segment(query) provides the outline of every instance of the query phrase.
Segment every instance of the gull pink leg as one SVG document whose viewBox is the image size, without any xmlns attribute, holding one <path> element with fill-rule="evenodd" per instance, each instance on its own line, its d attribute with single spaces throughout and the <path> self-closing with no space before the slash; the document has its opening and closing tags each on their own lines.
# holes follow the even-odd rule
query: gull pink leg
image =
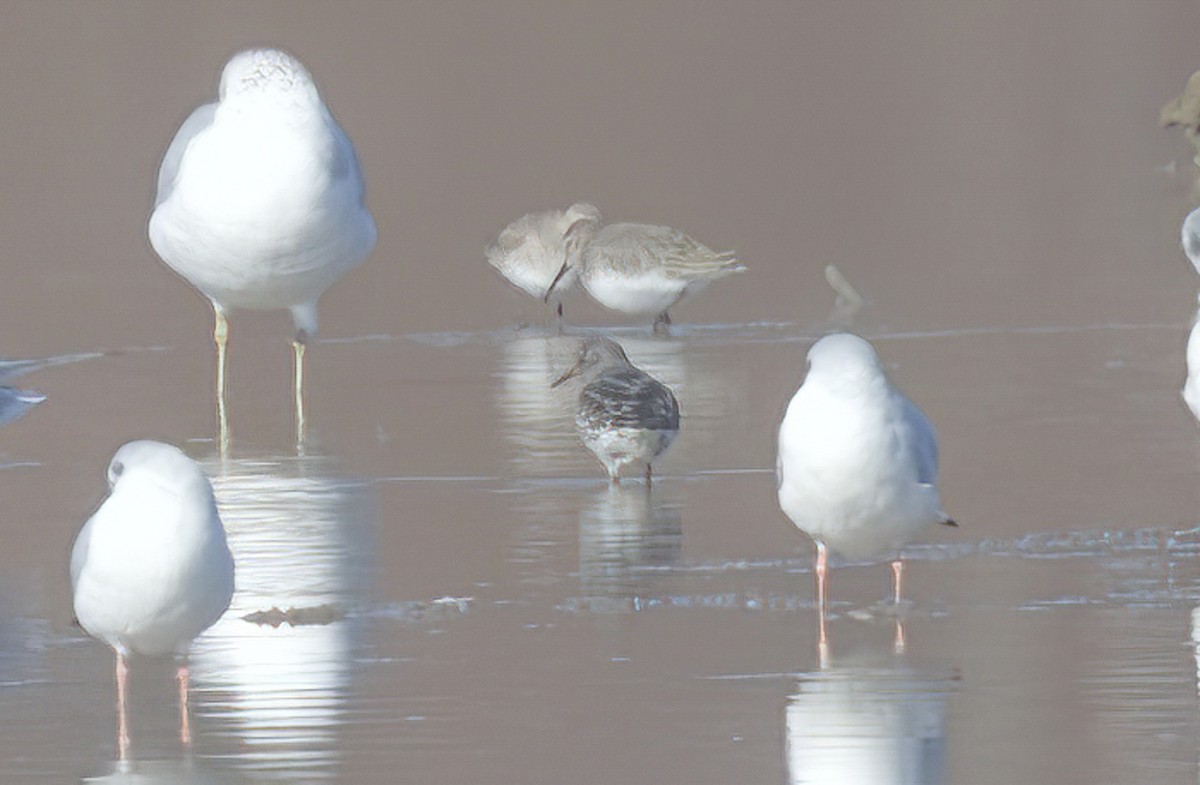
<svg viewBox="0 0 1200 785">
<path fill-rule="evenodd" d="M 127 679 L 128 675 L 128 665 L 124 655 L 118 650 L 116 657 L 117 704 L 118 714 L 118 755 L 121 762 L 129 761 L 130 738 L 128 726 L 128 713 L 127 709 L 128 701 Z"/>
<path fill-rule="evenodd" d="M 827 611 L 827 557 L 826 546 L 818 541 L 816 545 L 817 551 L 814 571 L 816 580 L 818 615 L 818 651 L 820 664 L 823 669 L 828 662 Z"/>
<path fill-rule="evenodd" d="M 189 682 L 189 670 L 186 664 L 181 664 L 178 668 L 176 674 L 179 691 L 180 717 L 180 728 L 179 735 L 181 744 L 185 750 L 190 749 L 192 742 L 192 737 L 190 729 L 188 688 Z"/>
<path fill-rule="evenodd" d="M 896 654 L 903 654 L 905 649 L 905 637 L 903 623 L 900 617 L 900 607 L 902 591 L 903 561 L 897 558 L 891 564 L 893 576 L 893 596 L 896 609 L 896 626 L 894 644 L 894 650 Z"/>
</svg>

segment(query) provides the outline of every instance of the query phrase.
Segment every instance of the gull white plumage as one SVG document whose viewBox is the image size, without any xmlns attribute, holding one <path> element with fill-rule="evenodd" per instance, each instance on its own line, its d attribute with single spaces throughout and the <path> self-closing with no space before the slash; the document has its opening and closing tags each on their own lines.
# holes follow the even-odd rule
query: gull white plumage
<svg viewBox="0 0 1200 785">
<path fill-rule="evenodd" d="M 903 565 L 898 551 L 924 527 L 936 523 L 956 525 L 943 510 L 936 484 L 938 453 L 934 430 L 923 412 L 891 384 L 872 345 L 856 335 L 841 333 L 823 337 L 809 349 L 807 376 L 789 404 L 779 429 L 777 466 L 778 496 L 781 509 L 816 545 L 815 575 L 817 584 L 820 646 L 823 656 L 826 650 L 826 552 L 828 548 L 852 559 L 892 557 L 895 601 L 900 601 Z M 897 648 L 903 648 L 903 631 L 897 623 Z"/>
<path fill-rule="evenodd" d="M 581 386 L 576 412 L 576 424 L 582 441 L 604 465 L 612 483 L 619 484 L 621 468 L 633 462 L 644 463 L 647 485 L 651 481 L 653 460 L 670 446 L 679 431 L 679 409 L 677 400 L 669 388 L 631 363 L 620 345 L 607 337 L 592 337 L 582 344 L 577 362 L 551 386 L 555 387 L 577 377 Z"/>
<path fill-rule="evenodd" d="M 193 639 L 216 622 L 229 606 L 234 586 L 234 566 L 209 480 L 197 464 L 173 446 L 145 440 L 127 443 L 116 452 L 108 466 L 109 495 L 78 533 L 72 550 L 70 568 L 74 610 L 81 627 L 115 651 L 118 713 L 118 747 L 121 760 L 128 759 L 127 685 L 128 659 L 133 655 L 158 656 L 173 654 L 181 661 L 177 674 L 180 702 L 180 741 L 190 746 L 186 652 Z"/>
<path fill-rule="evenodd" d="M 303 440 L 303 355 L 306 344 L 317 332 L 317 301 L 327 288 L 365 259 L 376 243 L 376 225 L 364 202 L 364 186 L 354 148 L 321 99 L 308 70 L 292 56 L 279 50 L 259 49 L 238 53 L 227 63 L 221 76 L 218 101 L 200 106 L 185 120 L 167 149 L 159 171 L 157 196 L 148 229 L 150 243 L 163 261 L 210 300 L 215 314 L 214 340 L 218 351 L 218 410 L 223 448 L 227 437 L 225 406 L 225 351 L 228 329 L 226 315 L 231 309 L 290 310 L 294 324 L 295 377 L 294 384 L 298 440 Z"/>
<path fill-rule="evenodd" d="M 1198 310 L 1190 332 L 1186 348 L 1186 365 L 1187 375 L 1181 393 L 1183 400 L 1195 419 L 1200 420 L 1200 310 Z"/>
<path fill-rule="evenodd" d="M 1184 252 L 1198 273 L 1200 273 L 1200 207 L 1187 214 L 1181 228 L 1181 242 Z"/>
<path fill-rule="evenodd" d="M 531 295 L 553 305 L 560 321 L 563 313 L 562 297 L 573 285 L 576 277 L 579 255 L 598 227 L 601 219 L 599 209 L 589 203 L 574 203 L 565 210 L 552 210 L 527 214 L 508 225 L 485 251 L 486 261 L 511 283 Z"/>
<path fill-rule="evenodd" d="M 1181 394 L 1188 408 L 1196 419 L 1200 421 L 1200 308 L 1199 306 L 1188 339 L 1186 351 L 1187 376 Z M 1181 242 L 1184 252 L 1198 273 L 1200 273 L 1200 207 L 1189 213 L 1181 226 Z"/>
<path fill-rule="evenodd" d="M 713 281 L 747 269 L 729 252 L 716 252 L 679 230 L 664 226 L 632 223 L 615 223 L 600 228 L 583 248 L 579 279 L 586 291 L 596 300 L 610 309 L 632 314 L 655 314 L 654 330 L 663 331 L 671 323 L 668 310 L 684 296 L 698 291 Z"/>
</svg>

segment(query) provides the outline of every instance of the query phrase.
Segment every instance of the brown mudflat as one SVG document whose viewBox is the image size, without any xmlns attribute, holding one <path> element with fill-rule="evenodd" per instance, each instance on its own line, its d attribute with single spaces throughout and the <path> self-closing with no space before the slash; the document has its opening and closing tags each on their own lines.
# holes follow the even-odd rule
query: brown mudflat
<svg viewBox="0 0 1200 785">
<path fill-rule="evenodd" d="M 141 436 L 177 442 L 211 471 L 239 566 L 234 607 L 194 648 L 194 754 L 187 764 L 177 742 L 169 664 L 134 663 L 133 758 L 150 781 L 550 784 L 897 781 L 918 750 L 925 782 L 1196 782 L 1195 608 L 1200 602 L 1200 432 L 1177 397 L 1197 282 L 1178 246 L 1178 224 L 1194 203 L 1189 145 L 1156 125 L 1157 113 L 1198 67 L 1193 5 L 1080 2 L 703 5 L 667 2 L 563 8 L 553 4 L 12 5 L 0 30 L 0 156 L 4 285 L 0 290 L 0 357 L 105 353 L 21 378 L 49 399 L 0 435 L 0 781 L 67 782 L 111 773 L 115 749 L 111 652 L 72 626 L 66 567 L 71 538 L 105 491 L 103 468 L 117 444 Z M 322 299 L 322 338 L 308 353 L 309 447 L 298 457 L 292 444 L 287 314 L 233 313 L 230 343 L 231 458 L 215 458 L 209 307 L 155 258 L 145 238 L 156 167 L 169 138 L 191 107 L 212 97 L 222 62 L 253 42 L 287 46 L 307 64 L 357 148 L 381 239 L 373 255 Z M 924 408 L 940 432 L 943 500 L 961 528 L 933 531 L 910 551 L 905 655 L 894 656 L 886 566 L 833 566 L 829 667 L 817 666 L 810 546 L 776 508 L 773 472 L 775 427 L 802 375 L 806 348 L 832 321 L 825 265 L 834 264 L 868 301 L 851 324 L 874 341 L 895 380 Z M 550 310 L 506 285 L 482 260 L 485 243 L 516 215 L 591 200 L 611 219 L 675 225 L 743 259 L 749 269 L 676 306 L 669 339 L 602 311 L 579 292 L 566 300 L 567 336 L 552 333 Z M 648 493 L 636 480 L 613 491 L 572 430 L 570 404 L 548 388 L 581 333 L 611 326 L 633 360 L 676 391 L 684 422 Z M 299 623 L 309 608 L 337 609 L 320 623 Z M 277 608 L 278 626 L 242 617 Z"/>
</svg>

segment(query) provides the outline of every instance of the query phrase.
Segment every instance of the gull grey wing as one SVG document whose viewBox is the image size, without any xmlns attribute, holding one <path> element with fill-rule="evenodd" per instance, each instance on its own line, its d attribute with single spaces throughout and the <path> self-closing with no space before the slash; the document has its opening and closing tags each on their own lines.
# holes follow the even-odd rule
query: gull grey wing
<svg viewBox="0 0 1200 785">
<path fill-rule="evenodd" d="M 1182 227 L 1182 243 L 1185 253 L 1195 266 L 1200 270 L 1200 209 L 1193 211 L 1186 217 Z"/>
<path fill-rule="evenodd" d="M 77 585 L 79 576 L 88 558 L 93 519 L 89 518 L 78 535 L 72 548 L 70 564 L 70 575 L 72 594 Z"/>
<path fill-rule="evenodd" d="M 679 426 L 679 409 L 677 400 L 669 388 L 637 368 L 627 368 L 605 374 L 584 387 L 580 396 L 581 410 L 580 415 L 595 426 L 612 427 L 634 427 L 655 430 L 677 430 Z"/>
<path fill-rule="evenodd" d="M 166 200 L 172 191 L 181 160 L 191 140 L 201 131 L 210 126 L 217 107 L 216 102 L 200 106 L 194 110 L 181 126 L 165 152 L 158 174 L 157 191 L 155 202 L 156 207 Z"/>
<path fill-rule="evenodd" d="M 905 397 L 898 394 L 902 405 L 902 422 L 900 426 L 903 438 L 915 454 L 918 470 L 918 482 L 931 485 L 935 482 L 938 469 L 938 450 L 933 426 L 920 408 Z"/>
<path fill-rule="evenodd" d="M 349 138 L 332 117 L 328 115 L 328 121 L 331 133 L 335 141 L 333 148 L 333 158 L 330 164 L 330 170 L 335 180 L 346 180 L 352 183 L 360 205 L 365 199 L 365 186 L 355 148 Z"/>
<path fill-rule="evenodd" d="M 4 424 L 17 419 L 23 415 L 30 409 L 45 400 L 45 396 L 38 393 L 19 390 L 13 388 L 0 386 L 0 424 Z"/>
</svg>

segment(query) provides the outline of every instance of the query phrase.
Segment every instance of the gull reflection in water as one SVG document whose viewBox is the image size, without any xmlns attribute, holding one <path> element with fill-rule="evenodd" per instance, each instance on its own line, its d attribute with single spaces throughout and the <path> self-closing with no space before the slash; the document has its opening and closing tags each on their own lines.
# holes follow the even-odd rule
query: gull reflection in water
<svg viewBox="0 0 1200 785">
<path fill-rule="evenodd" d="M 111 773 L 101 776 L 84 778 L 81 782 L 87 785 L 232 785 L 239 781 L 209 770 L 191 758 L 182 760 L 137 760 L 116 765 Z"/>
<path fill-rule="evenodd" d="M 608 485 L 579 515 L 579 558 L 580 580 L 585 594 L 594 602 L 601 599 L 620 600 L 616 609 L 626 610 L 630 601 L 651 593 L 656 576 L 664 576 L 668 568 L 681 560 L 683 533 L 679 500 L 668 494 L 661 485 L 652 487 L 628 483 L 621 485 Z"/>
<path fill-rule="evenodd" d="M 368 483 L 337 474 L 329 460 L 314 456 L 228 459 L 207 465 L 236 564 L 235 591 L 229 612 L 192 647 L 192 678 L 208 694 L 201 705 L 211 724 L 219 724 L 237 743 L 236 766 L 295 783 L 298 771 L 315 778 L 332 776 L 337 760 L 337 728 L 344 712 L 353 658 L 360 636 L 353 607 L 365 598 L 369 578 L 375 508 L 374 496 Z"/>
<path fill-rule="evenodd" d="M 509 446 L 506 454 L 515 473 L 526 476 L 581 476 L 594 468 L 600 477 L 604 472 L 582 445 L 576 432 L 574 419 L 578 390 L 565 385 L 555 388 L 550 387 L 576 361 L 583 336 L 544 335 L 540 336 L 516 336 L 504 345 L 498 373 L 501 378 L 496 393 L 502 433 Z M 681 341 L 641 336 L 613 335 L 634 364 L 669 387 L 679 400 L 685 421 L 679 438 L 688 437 L 688 422 L 695 419 L 711 400 L 723 399 L 725 386 L 719 378 L 694 379 L 689 376 L 684 359 L 684 346 Z M 693 388 L 706 385 L 712 388 L 709 395 Z"/>
<path fill-rule="evenodd" d="M 906 666 L 899 659 L 895 663 L 834 666 L 800 676 L 793 695 L 788 697 L 785 714 L 786 760 L 791 784 L 868 783 L 872 785 L 935 785 L 944 781 L 945 755 L 945 704 L 957 678 L 951 673 L 925 673 Z"/>
<path fill-rule="evenodd" d="M 1190 630 L 1196 667 L 1198 693 L 1200 693 L 1200 607 L 1197 607 L 1192 610 Z"/>
</svg>

